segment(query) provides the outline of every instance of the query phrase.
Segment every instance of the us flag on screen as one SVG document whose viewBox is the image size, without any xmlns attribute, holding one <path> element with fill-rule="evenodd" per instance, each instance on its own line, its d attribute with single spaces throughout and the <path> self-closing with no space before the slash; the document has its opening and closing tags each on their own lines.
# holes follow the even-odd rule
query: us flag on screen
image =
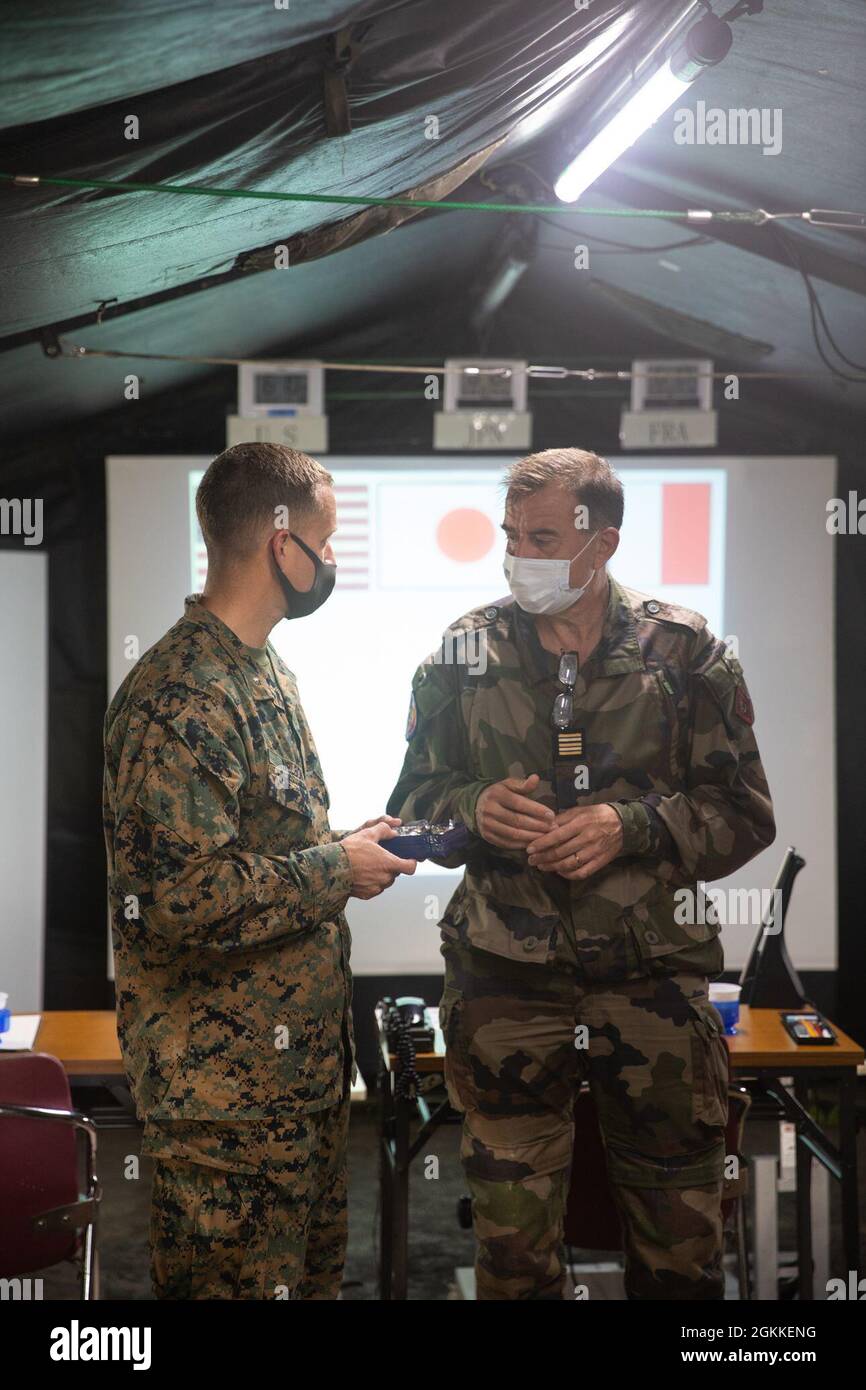
<svg viewBox="0 0 866 1390">
<path fill-rule="evenodd" d="M 370 588 L 370 555 L 371 545 L 369 484 L 335 481 L 334 488 L 337 512 L 337 531 L 331 542 L 337 566 L 337 586 L 343 590 L 365 590 Z"/>
</svg>

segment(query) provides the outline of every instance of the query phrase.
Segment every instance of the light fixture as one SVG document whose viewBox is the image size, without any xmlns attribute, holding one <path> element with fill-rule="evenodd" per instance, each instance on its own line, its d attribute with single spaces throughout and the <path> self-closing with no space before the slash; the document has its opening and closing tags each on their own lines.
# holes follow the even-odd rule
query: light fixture
<svg viewBox="0 0 866 1390">
<path fill-rule="evenodd" d="M 687 359 L 641 359 L 632 361 L 631 390 L 631 409 L 623 409 L 620 422 L 620 443 L 626 449 L 656 449 L 716 447 L 718 415 L 713 408 L 714 362 L 709 359 Z"/>
<path fill-rule="evenodd" d="M 444 410 L 434 413 L 434 449 L 497 450 L 502 451 L 528 449 L 531 441 L 532 417 L 527 408 L 528 365 L 526 361 L 497 358 L 445 359 Z"/>
<path fill-rule="evenodd" d="M 574 202 L 682 95 L 705 68 L 714 66 L 726 56 L 732 44 L 732 29 L 726 21 L 710 13 L 698 20 L 686 33 L 666 63 L 641 85 L 619 110 L 588 143 L 561 175 L 554 191 L 562 202 Z"/>
<path fill-rule="evenodd" d="M 246 442 L 263 442 L 280 444 L 318 454 L 328 452 L 328 420 L 324 410 L 324 369 L 320 361 L 276 361 L 240 362 L 238 366 L 238 415 L 227 415 L 227 447 Z"/>
</svg>

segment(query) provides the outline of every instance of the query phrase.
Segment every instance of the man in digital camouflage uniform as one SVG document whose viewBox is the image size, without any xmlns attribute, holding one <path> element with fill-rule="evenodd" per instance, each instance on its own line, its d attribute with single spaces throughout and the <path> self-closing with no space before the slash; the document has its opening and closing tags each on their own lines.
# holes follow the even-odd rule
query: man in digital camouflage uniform
<svg viewBox="0 0 866 1390">
<path fill-rule="evenodd" d="M 229 449 L 211 464 L 197 492 L 197 510 L 209 553 L 205 594 L 187 599 L 185 616 L 140 659 L 117 693 L 106 716 L 104 804 L 120 1043 L 139 1118 L 145 1122 L 142 1152 L 156 1157 L 150 1231 L 154 1293 L 167 1299 L 335 1299 L 339 1292 L 346 1245 L 346 1146 L 350 1086 L 356 1074 L 351 1014 L 350 934 L 342 911 L 349 896 L 372 898 L 415 864 L 402 862 L 378 843 L 394 834 L 395 818 L 381 817 L 346 837 L 329 829 L 327 791 L 293 676 L 266 640 L 276 621 L 310 615 L 330 593 L 336 574 L 330 545 L 336 514 L 330 474 L 311 458 L 278 445 L 250 444 Z"/>
<path fill-rule="evenodd" d="M 603 459 L 569 448 L 528 457 L 511 468 L 505 512 L 506 570 L 513 597 L 465 614 L 414 675 L 405 764 L 387 808 L 405 819 L 461 820 L 474 832 L 467 851 L 447 862 L 466 871 L 440 922 L 446 970 L 441 1008 L 449 1096 L 464 1116 L 461 1155 L 473 1200 L 479 1299 L 560 1299 L 564 1288 L 563 1217 L 572 1156 L 574 1088 L 587 1079 L 595 1101 L 623 1236 L 629 1299 L 719 1299 L 723 1296 L 721 1198 L 727 1110 L 727 1060 L 720 1016 L 708 999 L 708 980 L 724 969 L 718 924 L 678 909 L 675 890 L 729 875 L 773 841 L 775 830 L 769 791 L 753 733 L 753 711 L 740 666 L 697 613 L 623 588 L 604 566 L 617 547 L 623 511 L 622 485 Z M 564 743 L 553 744 L 556 699 Z M 469 652 L 486 660 L 448 660 Z"/>
</svg>

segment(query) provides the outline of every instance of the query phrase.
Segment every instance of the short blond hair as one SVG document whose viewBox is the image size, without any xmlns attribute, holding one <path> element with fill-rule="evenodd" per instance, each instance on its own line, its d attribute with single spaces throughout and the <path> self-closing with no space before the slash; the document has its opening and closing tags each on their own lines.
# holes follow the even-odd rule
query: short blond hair
<svg viewBox="0 0 866 1390">
<path fill-rule="evenodd" d="M 624 498 L 621 480 L 606 460 L 593 452 L 576 448 L 555 448 L 532 454 L 512 464 L 506 473 L 507 501 L 534 494 L 549 484 L 556 484 L 571 492 L 576 502 L 587 508 L 593 528 L 602 529 L 607 526 L 621 529 L 624 509 Z"/>
<path fill-rule="evenodd" d="M 249 442 L 230 447 L 216 457 L 205 472 L 196 494 L 196 512 L 211 562 L 222 563 L 246 559 L 254 552 L 266 523 L 273 525 L 278 508 L 285 507 L 290 518 L 298 518 L 309 514 L 317 506 L 319 489 L 333 482 L 332 475 L 316 460 L 309 455 L 280 444 Z"/>
</svg>

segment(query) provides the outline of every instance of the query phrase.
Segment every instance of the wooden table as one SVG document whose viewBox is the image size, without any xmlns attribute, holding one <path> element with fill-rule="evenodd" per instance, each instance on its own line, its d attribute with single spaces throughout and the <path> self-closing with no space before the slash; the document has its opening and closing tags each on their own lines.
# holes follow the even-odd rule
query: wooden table
<svg viewBox="0 0 866 1390">
<path fill-rule="evenodd" d="M 813 1299 L 812 1256 L 811 1163 L 815 1157 L 840 1184 L 844 1251 L 848 1270 L 860 1271 L 858 1189 L 855 1106 L 857 1067 L 864 1062 L 864 1049 L 831 1023 L 839 1042 L 835 1045 L 797 1045 L 784 1029 L 779 1010 L 742 1007 L 736 1035 L 727 1037 L 733 1082 L 774 1105 L 780 1116 L 794 1123 L 796 1135 L 796 1175 L 798 1286 L 800 1300 Z M 423 1098 L 408 1101 L 400 1094 L 398 1060 L 390 1051 L 379 1021 L 380 1057 L 379 1089 L 382 1101 L 382 1126 L 380 1138 L 381 1220 L 380 1298 L 405 1299 L 408 1279 L 408 1167 L 435 1128 L 455 1117 L 447 1101 L 431 1114 Z M 806 1109 L 809 1081 L 830 1080 L 839 1088 L 839 1140 L 835 1144 Z M 419 1075 L 443 1072 L 444 1053 L 420 1052 L 415 1055 L 415 1070 Z M 410 1121 L 418 1107 L 423 1124 L 414 1141 L 410 1142 Z M 793 1078 L 793 1092 L 781 1083 L 785 1077 Z"/>
<path fill-rule="evenodd" d="M 112 1010 L 99 1011 L 51 1011 L 43 1013 L 32 1051 L 51 1054 L 61 1061 L 68 1076 L 79 1084 L 106 1085 L 111 1086 L 123 1081 L 125 1075 L 116 1028 L 116 1013 Z"/>
<path fill-rule="evenodd" d="M 847 1270 L 860 1273 L 859 1211 L 856 1130 L 856 1091 L 857 1069 L 864 1061 L 864 1049 L 831 1022 L 838 1041 L 833 1045 L 797 1045 L 783 1027 L 779 1010 L 741 1008 L 736 1035 L 725 1037 L 730 1051 L 732 1078 L 752 1094 L 772 1103 L 781 1117 L 794 1124 L 796 1137 L 796 1197 L 799 1300 L 813 1299 L 811 1180 L 812 1159 L 816 1158 L 840 1185 L 842 1238 Z M 809 1084 L 828 1080 L 836 1084 L 839 1107 L 838 1142 L 834 1142 L 806 1109 Z M 792 1078 L 792 1090 L 782 1084 L 782 1078 Z"/>
<path fill-rule="evenodd" d="M 741 1009 L 736 1035 L 724 1038 L 731 1054 L 732 1069 L 739 1071 L 746 1069 L 782 1068 L 784 1075 L 802 1068 L 814 1069 L 847 1067 L 855 1070 L 866 1058 L 863 1048 L 839 1029 L 835 1024 L 830 1023 L 838 1039 L 838 1045 L 798 1045 L 789 1035 L 782 1024 L 779 1009 L 752 1009 L 744 1005 Z"/>
</svg>

